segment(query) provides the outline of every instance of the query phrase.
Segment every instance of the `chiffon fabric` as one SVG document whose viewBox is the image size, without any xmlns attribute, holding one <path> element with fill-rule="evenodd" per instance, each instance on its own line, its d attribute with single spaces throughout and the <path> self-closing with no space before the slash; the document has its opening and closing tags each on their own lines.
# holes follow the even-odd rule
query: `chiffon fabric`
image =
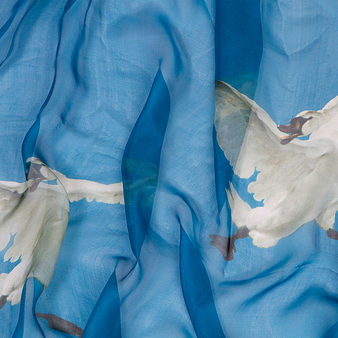
<svg viewBox="0 0 338 338">
<path fill-rule="evenodd" d="M 227 155 L 228 144 L 245 128 L 235 156 L 245 155 L 244 142 L 250 134 L 248 125 L 228 124 L 234 138 L 219 142 L 224 129 L 215 128 L 215 79 L 226 84 L 232 110 L 254 103 L 268 115 L 273 126 L 287 126 L 290 120 L 305 110 L 318 111 L 338 95 L 338 2 L 334 0 L 61 0 L 2 0 L 0 4 L 0 233 L 0 338 L 57 338 L 61 337 L 106 338 L 244 338 L 325 338 L 338 337 L 338 243 L 332 234 L 338 227 L 332 219 L 329 231 L 314 216 L 267 248 L 256 244 L 252 233 L 242 232 L 232 201 L 237 195 L 249 209 L 264 206 L 264 199 L 256 199 L 249 186 L 265 174 L 265 167 L 246 177 L 240 175 Z M 326 174 L 308 181 L 308 195 L 300 195 L 296 200 L 310 211 L 317 196 L 336 202 L 335 197 L 321 192 L 337 168 L 332 164 Z M 290 155 L 290 171 L 285 177 L 285 187 L 296 172 L 299 181 L 305 175 Z M 235 249 L 225 252 L 229 237 L 237 240 Z M 282 212 L 297 214 L 298 204 Z M 285 147 L 312 139 L 291 140 Z M 276 186 L 270 186 L 269 193 L 279 195 Z M 320 153 L 331 158 L 334 151 Z"/>
</svg>

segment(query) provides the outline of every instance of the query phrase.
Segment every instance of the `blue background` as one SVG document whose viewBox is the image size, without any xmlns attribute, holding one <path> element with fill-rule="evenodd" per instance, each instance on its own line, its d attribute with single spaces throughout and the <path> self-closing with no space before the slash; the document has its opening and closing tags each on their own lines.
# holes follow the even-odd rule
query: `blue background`
<svg viewBox="0 0 338 338">
<path fill-rule="evenodd" d="M 218 0 L 178 1 L 32 0 L 5 0 L 0 5 L 0 112 L 2 127 L 0 131 L 0 180 L 24 181 L 25 151 L 30 152 L 70 178 L 87 179 L 107 184 L 122 182 L 122 161 L 124 154 L 139 154 L 144 162 L 147 151 L 154 155 L 151 164 L 157 166 L 155 184 L 146 193 L 155 196 L 145 208 L 146 217 L 135 225 L 145 227 L 138 254 L 127 221 L 127 214 L 138 214 L 138 202 L 114 205 L 83 201 L 71 203 L 69 224 L 52 281 L 39 298 L 39 283 L 27 282 L 25 306 L 33 308 L 35 296 L 37 312 L 52 313 L 76 324 L 90 337 L 95 327 L 102 329 L 101 336 L 106 337 L 110 329 L 123 337 L 287 337 L 338 337 L 337 243 L 312 221 L 270 249 L 258 249 L 248 237 L 238 242 L 234 260 L 227 263 L 216 248 L 209 244 L 209 234 L 216 233 L 226 236 L 235 231 L 223 192 L 231 179 L 244 190 L 248 182 L 234 177 L 230 167 L 214 140 L 214 78 L 228 82 L 252 98 L 269 113 L 276 123 L 286 123 L 302 110 L 321 108 L 338 93 L 338 4 L 333 0 L 322 2 L 314 0 Z M 0 312 L 0 337 L 11 337 L 17 327 L 21 336 L 69 337 L 47 327 L 45 320 L 29 316 L 18 322 L 20 305 L 6 304 Z M 157 129 L 148 118 L 136 123 L 141 114 L 166 119 L 166 125 L 145 150 L 149 130 Z M 149 96 L 161 86 L 168 92 L 168 98 L 160 98 L 159 106 L 146 104 Z M 9 272 L 13 265 L 0 262 L 1 272 Z M 150 170 L 133 179 L 149 178 L 155 172 Z M 37 120 L 40 128 L 32 129 L 22 148 L 27 133 Z M 154 81 L 161 72 L 161 82 Z"/>
</svg>

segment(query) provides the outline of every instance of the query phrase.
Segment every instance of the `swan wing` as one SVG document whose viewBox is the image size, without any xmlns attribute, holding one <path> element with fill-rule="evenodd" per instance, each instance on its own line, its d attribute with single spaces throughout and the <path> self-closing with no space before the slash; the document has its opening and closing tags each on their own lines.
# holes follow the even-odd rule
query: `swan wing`
<svg viewBox="0 0 338 338">
<path fill-rule="evenodd" d="M 281 145 L 280 138 L 286 135 L 279 131 L 276 125 L 267 113 L 253 101 L 224 82 L 217 81 L 215 91 L 216 108 L 215 123 L 218 143 L 233 168 L 235 174 L 242 178 L 249 178 L 257 171 L 257 179 L 249 185 L 248 191 L 254 194 L 254 198 L 259 201 L 264 199 L 264 204 L 274 203 L 286 197 L 288 193 L 295 187 L 300 178 L 311 173 L 317 162 L 316 158 L 323 154 L 322 148 L 313 145 L 309 142 L 295 139 L 286 145 Z"/>
<path fill-rule="evenodd" d="M 325 138 L 329 137 L 337 141 L 336 128 L 338 121 L 338 96 L 328 102 L 322 109 L 317 111 L 311 110 L 306 110 L 299 113 L 296 117 L 300 117 L 310 120 L 302 126 L 302 133 L 305 135 L 310 135 L 310 139 L 319 138 Z"/>
<path fill-rule="evenodd" d="M 4 181 L 0 181 L 0 252 L 6 247 L 9 242 L 11 238 L 11 234 L 15 234 L 17 232 L 19 225 L 15 224 L 11 227 L 7 226 L 6 220 L 11 217 L 11 215 L 15 209 L 20 203 L 23 198 L 24 194 L 27 189 L 27 182 L 21 183 Z"/>
<path fill-rule="evenodd" d="M 58 178 L 64 187 L 67 193 L 70 202 L 80 201 L 81 199 L 85 199 L 89 202 L 92 202 L 94 199 L 98 202 L 110 204 L 117 204 L 119 203 L 124 204 L 123 187 L 123 182 L 118 183 L 108 184 L 108 185 L 92 181 L 79 179 L 74 179 L 68 178 L 60 172 L 53 170 L 53 174 Z"/>
<path fill-rule="evenodd" d="M 107 185 L 95 182 L 84 180 L 68 179 L 67 186 L 67 191 L 69 199 L 71 202 L 80 200 L 85 199 L 89 202 L 93 201 L 94 199 L 98 202 L 110 204 L 124 203 L 123 194 L 123 186 L 122 182 L 120 183 L 111 184 Z"/>
<path fill-rule="evenodd" d="M 0 276 L 0 296 L 5 298 L 13 304 L 19 303 L 23 286 L 27 277 L 35 277 L 46 287 L 50 282 L 59 253 L 68 222 L 69 206 L 67 194 L 59 180 L 54 176 L 56 184 L 49 184 L 42 181 L 34 191 L 29 188 L 31 182 L 20 183 L 10 182 L 0 182 L 0 209 L 7 198 L 8 199 L 6 207 L 7 212 L 0 222 L 0 240 L 1 250 L 5 249 L 12 236 L 14 236 L 13 242 L 5 251 L 4 261 L 19 262 L 11 271 L 5 271 Z"/>
<path fill-rule="evenodd" d="M 98 202 L 113 204 L 118 203 L 123 203 L 123 192 L 122 183 L 107 185 L 85 180 L 69 179 L 64 175 L 50 169 L 39 160 L 35 158 L 30 158 L 31 168 L 38 170 L 45 179 L 40 182 L 35 189 L 31 189 L 31 181 L 23 183 L 9 182 L 0 182 L 0 240 L 0 250 L 5 249 L 13 235 L 14 241 L 6 251 L 4 259 L 13 262 L 20 261 L 12 271 L 0 274 L 0 309 L 4 299 L 15 304 L 19 302 L 25 281 L 28 277 L 36 277 L 46 288 L 51 280 L 68 223 L 69 207 L 69 201 L 76 201 L 86 198 L 90 203 L 94 198 Z"/>
</svg>

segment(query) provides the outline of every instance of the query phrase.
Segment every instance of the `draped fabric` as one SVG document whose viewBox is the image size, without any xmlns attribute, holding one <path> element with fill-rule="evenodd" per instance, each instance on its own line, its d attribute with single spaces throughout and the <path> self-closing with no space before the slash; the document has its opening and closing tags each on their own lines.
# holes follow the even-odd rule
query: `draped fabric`
<svg viewBox="0 0 338 338">
<path fill-rule="evenodd" d="M 0 338 L 110 337 L 239 338 L 248 337 L 303 338 L 338 337 L 338 226 L 335 221 L 338 203 L 338 3 L 334 0 L 321 2 L 317 0 L 132 0 L 3 0 L 0 5 L 0 233 Z"/>
</svg>

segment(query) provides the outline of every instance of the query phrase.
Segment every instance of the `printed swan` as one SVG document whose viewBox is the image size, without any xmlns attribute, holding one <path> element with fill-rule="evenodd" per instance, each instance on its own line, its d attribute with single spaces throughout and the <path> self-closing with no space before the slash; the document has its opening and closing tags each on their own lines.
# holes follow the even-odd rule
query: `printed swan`
<svg viewBox="0 0 338 338">
<path fill-rule="evenodd" d="M 122 183 L 106 185 L 85 180 L 69 179 L 57 171 L 49 169 L 46 165 L 36 158 L 30 158 L 27 162 L 28 169 L 26 175 L 27 181 L 23 183 L 0 181 L 0 251 L 4 250 L 8 245 L 12 243 L 5 253 L 4 260 L 18 263 L 10 273 L 0 273 L 0 308 L 9 300 L 13 305 L 20 302 L 22 290 L 27 277 L 35 277 L 46 287 L 50 283 L 68 222 L 69 206 L 69 201 L 78 201 L 85 198 L 90 202 L 94 199 L 99 202 L 112 204 L 119 203 L 124 203 L 123 196 Z"/>
<path fill-rule="evenodd" d="M 217 81 L 215 90 L 216 108 L 215 125 L 218 143 L 232 167 L 235 174 L 244 179 L 250 178 L 257 170 L 257 179 L 248 185 L 248 192 L 253 194 L 254 200 L 263 202 L 263 206 L 252 208 L 244 201 L 231 183 L 227 195 L 232 214 L 232 221 L 238 228 L 237 233 L 229 238 L 217 235 L 211 235 L 211 244 L 218 248 L 227 260 L 232 260 L 236 240 L 250 236 L 257 247 L 266 248 L 276 245 L 279 240 L 290 235 L 301 226 L 314 220 L 325 230 L 330 238 L 338 240 L 338 232 L 333 229 L 338 202 L 338 96 L 331 101 L 320 111 L 303 111 L 290 121 L 289 125 L 277 126 L 265 111 L 250 99 L 225 83 Z M 296 137 L 310 135 L 309 140 L 301 140 Z M 285 133 L 291 134 L 285 137 Z"/>
</svg>

